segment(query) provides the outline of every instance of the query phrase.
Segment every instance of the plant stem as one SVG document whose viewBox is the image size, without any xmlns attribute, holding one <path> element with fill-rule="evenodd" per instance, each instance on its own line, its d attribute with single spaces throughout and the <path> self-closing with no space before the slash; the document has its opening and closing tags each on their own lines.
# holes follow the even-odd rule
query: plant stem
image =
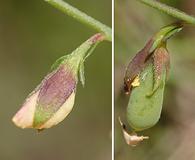
<svg viewBox="0 0 195 160">
<path fill-rule="evenodd" d="M 188 23 L 193 24 L 195 25 L 195 19 L 194 17 L 187 14 L 173 7 L 171 7 L 165 4 L 163 4 L 155 0 L 138 0 L 145 4 L 157 9 L 170 15 L 184 21 Z"/>
<path fill-rule="evenodd" d="M 83 12 L 74 7 L 67 3 L 62 0 L 44 0 L 56 8 L 64 13 L 65 13 L 70 16 L 71 16 L 81 22 L 86 24 L 91 27 L 95 29 L 99 32 L 103 33 L 108 41 L 112 41 L 112 32 L 111 28 L 93 18 L 89 16 Z"/>
</svg>

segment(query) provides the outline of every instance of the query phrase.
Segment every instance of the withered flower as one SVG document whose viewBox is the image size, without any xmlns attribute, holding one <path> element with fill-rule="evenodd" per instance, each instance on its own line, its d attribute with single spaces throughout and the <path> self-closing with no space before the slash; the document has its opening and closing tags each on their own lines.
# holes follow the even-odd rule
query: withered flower
<svg viewBox="0 0 195 160">
<path fill-rule="evenodd" d="M 126 143 L 131 146 L 135 146 L 137 145 L 142 141 L 146 139 L 150 139 L 149 138 L 148 136 L 138 136 L 135 132 L 129 133 L 127 131 L 125 124 L 123 123 L 122 122 L 119 116 L 119 120 L 118 118 L 120 124 L 122 128 L 124 138 Z"/>
</svg>

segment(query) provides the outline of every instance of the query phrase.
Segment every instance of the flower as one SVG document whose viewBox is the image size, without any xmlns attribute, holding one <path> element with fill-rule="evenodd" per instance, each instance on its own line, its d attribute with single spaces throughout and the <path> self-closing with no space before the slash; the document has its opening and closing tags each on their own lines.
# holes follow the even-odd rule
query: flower
<svg viewBox="0 0 195 160">
<path fill-rule="evenodd" d="M 77 84 L 78 80 L 78 73 L 79 69 L 82 79 L 83 84 L 83 79 L 84 73 L 83 68 L 84 62 L 86 58 L 91 51 L 91 49 L 94 49 L 94 45 L 103 40 L 105 38 L 100 34 L 96 34 L 89 39 L 85 42 L 69 55 L 64 56 L 57 60 L 52 67 L 52 71 L 47 75 L 41 83 L 27 98 L 19 111 L 15 115 L 12 120 L 15 124 L 17 126 L 21 128 L 34 128 L 40 130 L 51 127 L 57 124 L 63 120 L 71 111 L 73 107 L 75 99 L 76 89 Z"/>
</svg>

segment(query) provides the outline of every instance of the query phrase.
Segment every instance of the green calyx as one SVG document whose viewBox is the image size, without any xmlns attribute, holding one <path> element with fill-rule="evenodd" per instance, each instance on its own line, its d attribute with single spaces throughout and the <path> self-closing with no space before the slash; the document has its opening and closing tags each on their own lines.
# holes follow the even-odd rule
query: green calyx
<svg viewBox="0 0 195 160">
<path fill-rule="evenodd" d="M 99 42 L 103 41 L 105 38 L 102 34 L 98 33 L 99 34 L 96 34 L 89 39 L 83 43 L 70 54 L 63 56 L 56 60 L 56 62 L 52 65 L 51 69 L 52 71 L 57 69 L 60 65 L 66 65 L 68 64 L 75 75 L 77 75 L 79 70 L 80 78 L 80 80 L 83 86 L 84 86 L 85 82 L 84 69 L 84 63 L 86 59 L 94 50 Z"/>
<path fill-rule="evenodd" d="M 53 113 L 52 111 L 48 112 L 43 111 L 45 110 L 39 109 L 40 110 L 36 111 L 35 117 L 33 123 L 33 127 L 38 129 L 39 127 L 45 123 L 46 123 Z M 37 106 L 40 108 L 43 108 L 39 106 Z M 51 105 L 50 107 L 52 108 Z"/>
<path fill-rule="evenodd" d="M 166 41 L 177 33 L 181 31 L 183 27 L 183 24 L 180 22 L 176 23 L 174 23 L 170 25 L 164 27 L 158 32 L 154 35 L 153 40 L 154 41 L 152 46 L 150 50 L 151 53 L 163 43 L 166 42 Z"/>
</svg>

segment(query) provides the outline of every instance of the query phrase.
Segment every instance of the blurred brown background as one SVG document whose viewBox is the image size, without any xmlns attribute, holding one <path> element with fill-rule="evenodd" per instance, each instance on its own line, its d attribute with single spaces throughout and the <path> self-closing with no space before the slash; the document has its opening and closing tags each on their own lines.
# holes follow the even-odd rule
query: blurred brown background
<svg viewBox="0 0 195 160">
<path fill-rule="evenodd" d="M 20 107 L 23 101 L 26 97 L 37 85 L 48 72 L 53 62 L 59 57 L 69 53 L 96 32 L 92 29 L 63 14 L 42 0 L 33 0 L 29 1 L 23 0 L 0 0 L 0 99 L 1 103 L 0 120 L 0 159 L 3 160 L 55 160 L 85 160 L 89 159 L 98 160 L 111 160 L 111 154 L 111 82 L 111 43 L 107 42 L 101 43 L 87 60 L 85 66 L 86 85 L 84 89 L 79 83 L 76 97 L 75 106 L 69 116 L 60 124 L 39 134 L 35 130 L 29 129 L 23 130 L 17 127 L 11 122 L 11 118 Z M 111 27 L 111 0 L 98 0 L 94 1 L 88 0 L 68 0 L 66 1 Z"/>
<path fill-rule="evenodd" d="M 122 90 L 123 82 L 123 77 L 125 72 L 125 68 L 131 59 L 144 45 L 149 38 L 162 27 L 175 21 L 175 19 L 167 15 L 134 0 L 115 0 L 115 125 L 115 160 L 178 160 L 195 159 L 195 44 L 195 29 L 191 26 L 184 28 L 184 30 L 168 41 L 168 49 L 171 55 L 171 71 L 169 79 L 167 83 L 164 98 L 164 102 L 162 114 L 159 123 L 152 128 L 138 134 L 142 134 L 150 136 L 150 139 L 145 141 L 137 147 L 133 148 L 127 145 L 124 140 L 121 129 L 117 120 L 117 116 L 121 116 L 124 121 L 126 118 L 126 110 L 128 99 Z M 190 14 L 195 15 L 195 0 L 162 0 L 160 1 L 180 9 Z"/>
</svg>

